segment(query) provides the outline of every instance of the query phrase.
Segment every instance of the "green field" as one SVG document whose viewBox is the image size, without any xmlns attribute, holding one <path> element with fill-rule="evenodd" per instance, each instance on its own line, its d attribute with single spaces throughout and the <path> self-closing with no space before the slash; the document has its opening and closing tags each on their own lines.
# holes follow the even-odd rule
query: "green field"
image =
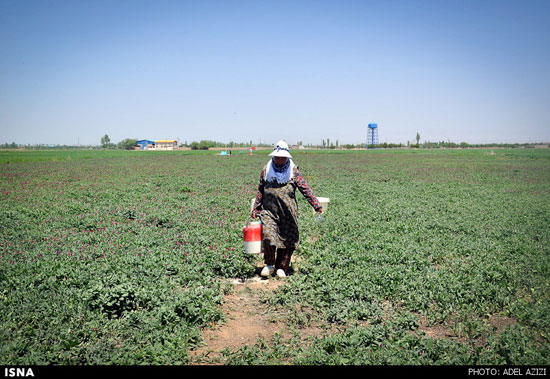
<svg viewBox="0 0 550 379">
<path fill-rule="evenodd" d="M 316 195 L 332 199 L 322 222 L 316 221 L 307 202 L 299 195 L 301 241 L 291 275 L 261 302 L 273 311 L 273 317 L 287 324 L 293 335 L 273 337 L 235 350 L 226 349 L 221 364 L 373 365 L 550 365 L 550 149 L 419 150 L 321 151 L 292 151 L 296 162 Z M 5 365 L 160 364 L 189 365 L 199 361 L 190 353 L 204 344 L 202 333 L 206 327 L 227 322 L 221 309 L 225 295 L 235 290 L 229 279 L 254 277 L 258 257 L 243 254 L 242 231 L 268 152 L 220 156 L 213 152 L 69 151 L 1 151 L 0 156 L 0 344 L 0 362 Z M 301 332 L 311 325 L 324 326 L 323 332 L 305 339 Z"/>
</svg>

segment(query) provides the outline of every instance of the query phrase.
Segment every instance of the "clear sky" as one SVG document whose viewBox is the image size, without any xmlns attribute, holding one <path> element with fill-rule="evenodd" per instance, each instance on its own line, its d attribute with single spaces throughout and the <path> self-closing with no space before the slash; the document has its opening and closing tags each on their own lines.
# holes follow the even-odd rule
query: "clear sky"
<svg viewBox="0 0 550 379">
<path fill-rule="evenodd" d="M 380 142 L 396 143 L 414 140 L 418 131 L 422 141 L 445 141 L 477 143 L 550 142 L 550 1 L 521 0 L 359 1 L 335 0 L 220 1 L 110 0 L 0 0 L 0 143 L 98 145 L 105 133 L 116 143 L 124 138 L 198 140 L 272 142 L 280 140 L 318 144 L 325 138 L 341 143 L 365 143 L 368 123 L 378 122 Z"/>
</svg>

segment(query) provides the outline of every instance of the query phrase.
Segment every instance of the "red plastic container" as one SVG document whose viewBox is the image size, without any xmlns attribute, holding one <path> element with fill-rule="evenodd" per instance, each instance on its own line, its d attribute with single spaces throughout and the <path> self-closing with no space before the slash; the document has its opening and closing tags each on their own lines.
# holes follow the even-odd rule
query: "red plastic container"
<svg viewBox="0 0 550 379">
<path fill-rule="evenodd" d="M 261 253 L 262 233 L 262 227 L 261 222 L 257 221 L 258 222 L 253 222 L 247 223 L 247 225 L 243 227 L 243 235 L 245 248 L 245 252 L 249 254 L 257 254 Z"/>
</svg>

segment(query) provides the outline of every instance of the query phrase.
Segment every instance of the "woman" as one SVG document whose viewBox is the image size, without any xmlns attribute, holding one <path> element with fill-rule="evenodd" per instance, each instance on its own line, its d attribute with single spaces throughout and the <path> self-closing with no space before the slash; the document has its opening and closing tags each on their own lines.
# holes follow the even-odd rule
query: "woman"
<svg viewBox="0 0 550 379">
<path fill-rule="evenodd" d="M 272 158 L 262 170 L 256 198 L 251 217 L 255 219 L 258 215 L 263 225 L 263 238 L 264 260 L 265 266 L 260 275 L 266 277 L 275 273 L 278 278 L 286 277 L 290 264 L 291 257 L 299 242 L 298 217 L 298 211 L 295 191 L 297 187 L 314 209 L 321 214 L 323 210 L 315 195 L 302 176 L 298 168 L 294 163 L 287 142 L 279 141 L 276 145 L 273 152 L 269 154 Z"/>
</svg>

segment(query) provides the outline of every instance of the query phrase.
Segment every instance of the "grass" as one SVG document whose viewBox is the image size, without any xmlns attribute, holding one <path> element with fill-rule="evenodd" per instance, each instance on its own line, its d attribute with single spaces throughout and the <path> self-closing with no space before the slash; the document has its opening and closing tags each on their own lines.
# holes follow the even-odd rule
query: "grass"
<svg viewBox="0 0 550 379">
<path fill-rule="evenodd" d="M 453 150 L 293 151 L 296 162 L 317 196 L 332 198 L 323 222 L 316 222 L 306 201 L 299 194 L 301 240 L 294 272 L 278 290 L 262 299 L 296 333 L 310 324 L 335 326 L 342 332 L 313 337 L 307 344 L 279 337 L 236 351 L 225 351 L 226 364 L 401 364 L 410 365 L 475 364 L 545 365 L 549 363 L 550 307 L 550 149 L 469 149 Z M 1 151 L 0 156 L 0 196 L 3 206 L 0 212 L 0 307 L 0 360 L 5 364 L 191 364 L 190 351 L 201 344 L 201 327 L 225 320 L 220 310 L 227 279 L 254 276 L 254 258 L 244 254 L 241 233 L 268 151 L 222 157 L 213 152 L 69 151 Z"/>
<path fill-rule="evenodd" d="M 168 150 L 150 151 L 120 150 L 116 149 L 110 150 L 99 149 L 93 150 L 71 150 L 54 149 L 50 150 L 0 150 L 0 164 L 7 164 L 19 162 L 31 162 L 64 161 L 88 159 L 111 158 L 130 158 L 152 156 L 175 155 L 209 155 L 216 154 L 212 151 L 192 151 L 188 150 L 174 151 Z"/>
</svg>

